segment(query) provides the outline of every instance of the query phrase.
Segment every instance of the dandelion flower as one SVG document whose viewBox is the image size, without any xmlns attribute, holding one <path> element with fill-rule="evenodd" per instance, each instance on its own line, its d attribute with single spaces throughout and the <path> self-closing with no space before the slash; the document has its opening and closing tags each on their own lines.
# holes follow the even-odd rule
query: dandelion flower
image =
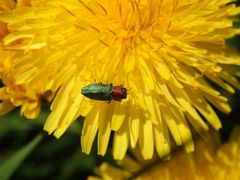
<svg viewBox="0 0 240 180">
<path fill-rule="evenodd" d="M 22 115 L 30 119 L 34 119 L 35 118 L 39 115 L 41 103 L 41 100 L 45 93 L 44 89 L 41 88 L 36 85 L 33 87 L 28 86 L 30 85 L 24 84 L 18 85 L 14 83 L 13 77 L 14 75 L 14 70 L 9 66 L 9 71 L 6 71 L 7 67 L 5 66 L 9 65 L 9 61 L 7 63 L 5 58 L 3 64 L 0 63 L 2 66 L 3 72 L 1 72 L 1 76 L 4 86 L 0 88 L 0 98 L 2 101 L 0 104 L 0 115 L 3 115 L 7 113 L 16 107 L 21 107 L 20 111 Z"/>
<path fill-rule="evenodd" d="M 226 180 L 224 179 L 239 180 L 240 178 L 239 166 L 240 150 L 240 140 L 239 127 L 235 129 L 235 137 L 230 139 L 226 144 L 219 145 L 218 138 L 209 136 L 207 141 L 200 139 L 196 142 L 196 151 L 191 153 L 187 153 L 183 151 L 178 151 L 172 156 L 170 160 L 156 162 L 151 165 L 148 163 L 147 165 L 139 162 L 127 156 L 124 157 L 123 161 L 118 162 L 121 168 L 111 165 L 105 162 L 100 165 L 95 171 L 95 172 L 98 177 L 94 176 L 89 176 L 87 180 L 108 179 L 132 179 L 143 180 L 147 179 L 166 180 L 190 180 L 194 179 L 199 180 L 199 179 L 203 180 L 207 179 L 218 180 Z"/>
<path fill-rule="evenodd" d="M 40 104 L 41 97 L 44 93 L 43 87 L 37 87 L 37 84 L 33 85 L 36 87 L 31 87 L 26 84 L 15 84 L 15 75 L 13 75 L 17 72 L 17 68 L 13 66 L 15 59 L 18 55 L 19 57 L 19 52 L 10 51 L 5 49 L 3 40 L 5 36 L 6 36 L 11 32 L 8 28 L 6 23 L 0 22 L 0 58 L 1 56 L 0 63 L 0 74 L 1 80 L 4 86 L 0 88 L 0 97 L 1 101 L 0 106 L 0 115 L 4 115 L 16 107 L 21 106 L 21 113 L 28 118 L 32 119 L 37 117 L 40 111 L 40 107 L 41 103 Z M 11 10 L 21 7 L 27 6 L 27 1 L 18 1 L 18 3 L 12 0 L 3 0 L 0 4 L 0 10 L 4 11 Z M 21 42 L 15 42 L 16 44 Z"/>
<path fill-rule="evenodd" d="M 16 107 L 21 107 L 21 114 L 25 116 L 30 119 L 32 119 L 37 117 L 40 111 L 41 101 L 41 99 L 45 93 L 45 91 L 42 87 L 42 86 L 38 84 L 34 84 L 34 86 L 30 86 L 27 84 L 16 84 L 14 80 L 14 76 L 17 71 L 17 69 L 12 66 L 12 62 L 11 56 L 15 56 L 18 54 L 10 51 L 1 51 L 0 49 L 0 57 L 1 55 L 0 64 L 0 75 L 2 83 L 3 83 L 3 87 L 0 88 L 0 97 L 1 101 L 0 106 L 0 115 L 3 115 L 7 113 Z"/>
<path fill-rule="evenodd" d="M 60 0 L 31 0 L 29 7 L 24 7 L 11 11 L 1 12 L 0 21 L 8 24 L 9 34 L 2 39 L 6 49 L 23 53 L 11 58 L 17 71 L 14 75 L 14 81 L 17 85 L 26 84 L 31 87 L 37 84 L 46 91 L 55 92 L 56 96 L 51 106 L 51 112 L 44 127 L 49 134 L 53 133 L 58 139 L 80 115 L 85 117 L 81 139 L 82 151 L 89 154 L 97 133 L 98 149 L 98 154 L 104 155 L 109 144 L 111 131 L 113 134 L 113 155 L 115 159 L 123 159 L 128 147 L 134 148 L 139 147 L 144 158 L 151 159 L 155 149 L 161 158 L 170 152 L 170 140 L 173 139 L 178 146 L 184 144 L 187 151 L 192 151 L 194 148 L 190 129 L 191 125 L 201 134 L 208 129 L 209 124 L 216 129 L 220 128 L 221 124 L 212 107 L 213 106 L 228 114 L 230 108 L 225 97 L 211 87 L 206 79 L 210 80 L 233 94 L 234 87 L 239 88 L 239 84 L 235 78 L 237 71 L 232 65 L 239 65 L 239 56 L 228 53 L 225 43 L 226 39 L 238 34 L 239 30 L 233 27 L 234 16 L 240 12 L 239 8 L 235 6 L 232 0 L 205 0 L 201 1 L 167 0 L 160 1 L 156 0 L 70 0 L 66 1 Z M 85 98 L 81 95 L 81 88 L 97 82 L 107 84 L 122 85 L 128 89 L 127 99 L 120 102 L 100 102 Z"/>
</svg>

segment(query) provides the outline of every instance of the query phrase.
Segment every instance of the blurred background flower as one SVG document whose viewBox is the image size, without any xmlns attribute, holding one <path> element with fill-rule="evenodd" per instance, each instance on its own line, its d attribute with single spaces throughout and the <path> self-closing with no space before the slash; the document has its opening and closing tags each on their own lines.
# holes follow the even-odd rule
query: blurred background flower
<svg viewBox="0 0 240 180">
<path fill-rule="evenodd" d="M 1 179 L 6 179 L 10 176 L 17 179 L 37 177 L 41 178 L 68 179 L 78 176 L 85 177 L 91 171 L 93 166 L 106 159 L 113 163 L 111 153 L 114 159 L 123 159 L 128 148 L 138 153 L 142 160 L 155 158 L 155 152 L 161 157 L 166 157 L 175 146 L 183 144 L 188 152 L 194 150 L 192 132 L 196 131 L 204 137 L 207 130 L 213 126 L 217 131 L 223 122 L 222 138 L 226 139 L 235 122 L 227 119 L 239 119 L 237 108 L 239 104 L 239 93 L 232 98 L 226 92 L 234 93 L 234 88 L 239 88 L 239 84 L 235 76 L 239 76 L 239 54 L 227 45 L 232 44 L 239 48 L 239 38 L 233 36 L 239 33 L 237 16 L 240 11 L 233 1 L 176 1 L 149 1 L 145 0 L 137 1 L 124 0 L 120 1 L 56 0 L 49 1 L 41 0 L 24 0 L 18 1 L 0 0 L 0 28 L 1 47 L 0 54 L 0 69 L 2 84 L 0 91 L 1 104 L 0 109 L 1 115 L 11 112 L 1 118 L 0 124 L 1 130 L 0 136 L 1 140 L 0 152 L 6 156 L 1 158 L 0 174 L 5 175 Z M 80 92 L 83 86 L 96 82 L 121 84 L 128 89 L 128 98 L 120 102 L 97 102 L 83 97 Z M 43 126 L 49 134 L 53 133 L 58 139 L 67 130 L 67 134 L 58 141 L 53 142 L 50 137 L 37 136 Z M 30 119 L 38 117 L 35 121 L 20 121 L 19 113 Z M 228 116 L 224 115 L 217 110 L 230 113 L 230 102 L 235 110 Z M 31 140 L 33 136 L 37 137 L 17 152 L 19 147 Z M 81 150 L 77 137 L 81 133 Z M 219 113 L 223 121 L 221 122 L 215 112 Z M 51 108 L 45 100 L 52 101 Z M 106 155 L 102 158 L 96 156 L 96 154 Z M 109 143 L 113 147 L 111 151 L 108 147 Z M 90 156 L 81 155 L 82 151 Z M 18 106 L 20 110 L 12 110 Z"/>
<path fill-rule="evenodd" d="M 219 143 L 219 137 L 215 134 L 209 134 L 208 138 L 204 140 L 199 138 L 196 143 L 196 150 L 191 153 L 187 153 L 180 149 L 173 154 L 171 160 L 160 160 L 153 162 L 140 162 L 133 158 L 126 156 L 123 161 L 118 162 L 118 167 L 106 163 L 102 163 L 95 171 L 99 176 L 92 176 L 88 177 L 88 180 L 106 179 L 123 179 L 121 180 L 127 179 L 148 180 L 146 179 L 159 180 L 184 180 L 199 179 L 205 180 L 209 179 L 216 180 L 224 180 L 228 179 L 235 180 L 240 180 L 240 174 L 239 170 L 240 166 L 239 162 L 240 156 L 240 130 L 239 126 L 233 130 L 231 138 L 226 143 L 222 144 Z"/>
</svg>

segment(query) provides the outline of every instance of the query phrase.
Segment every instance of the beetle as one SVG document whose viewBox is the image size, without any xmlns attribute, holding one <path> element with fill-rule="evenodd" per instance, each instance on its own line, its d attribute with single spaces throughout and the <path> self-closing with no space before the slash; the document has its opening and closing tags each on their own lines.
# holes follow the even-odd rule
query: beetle
<svg viewBox="0 0 240 180">
<path fill-rule="evenodd" d="M 85 96 L 91 99 L 103 101 L 108 101 L 110 102 L 112 100 L 116 101 L 120 101 L 127 98 L 127 89 L 122 86 L 123 85 L 118 86 L 114 86 L 111 84 L 91 84 L 82 88 L 81 93 Z"/>
</svg>

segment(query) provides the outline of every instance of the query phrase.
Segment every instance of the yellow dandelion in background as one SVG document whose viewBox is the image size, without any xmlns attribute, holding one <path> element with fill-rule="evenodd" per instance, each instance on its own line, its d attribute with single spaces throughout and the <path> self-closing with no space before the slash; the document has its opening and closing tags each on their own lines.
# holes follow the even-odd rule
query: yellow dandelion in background
<svg viewBox="0 0 240 180">
<path fill-rule="evenodd" d="M 167 0 L 70 0 L 66 1 L 60 0 L 29 0 L 29 7 L 20 7 L 12 11 L 5 11 L 0 13 L 0 21 L 6 23 L 10 33 L 3 38 L 4 50 L 18 52 L 17 55 L 8 57 L 16 70 L 14 74 L 14 83 L 18 85 L 25 84 L 31 87 L 40 87 L 45 92 L 50 91 L 57 94 L 51 106 L 51 113 L 46 122 L 44 129 L 59 138 L 80 115 L 85 117 L 81 140 L 82 150 L 89 155 L 94 139 L 98 133 L 98 154 L 104 155 L 107 149 L 111 132 L 113 132 L 113 155 L 115 159 L 123 159 L 128 147 L 134 148 L 139 147 L 144 159 L 151 159 L 155 149 L 161 158 L 170 152 L 170 140 L 173 139 L 178 146 L 184 144 L 187 151 L 194 150 L 190 129 L 192 125 L 200 134 L 207 130 L 210 123 L 216 130 L 220 128 L 221 124 L 211 105 L 227 113 L 231 110 L 227 103 L 227 99 L 209 85 L 207 79 L 211 80 L 229 92 L 234 93 L 233 87 L 239 88 L 239 84 L 235 78 L 237 71 L 232 65 L 240 65 L 239 56 L 228 53 L 224 40 L 237 34 L 240 30 L 233 28 L 233 19 L 240 11 L 231 0 L 205 0 L 201 1 Z M 86 85 L 100 82 L 104 84 L 122 85 L 127 88 L 127 99 L 120 102 L 113 101 L 109 103 L 87 99 L 81 93 L 81 89 Z"/>
<path fill-rule="evenodd" d="M 7 50 L 4 46 L 4 37 L 10 33 L 10 28 L 9 30 L 6 23 L 0 22 L 0 47 L 2 47 L 0 51 L 0 74 L 1 80 L 4 86 L 0 88 L 0 98 L 2 101 L 0 104 L 0 114 L 3 115 L 10 111 L 16 107 L 21 106 L 21 113 L 25 116 L 30 119 L 36 118 L 40 111 L 41 100 L 41 96 L 45 93 L 42 87 L 37 87 L 36 83 L 33 88 L 24 83 L 18 84 L 15 83 L 15 73 L 18 71 L 16 66 L 14 68 L 15 61 L 18 60 L 14 58 L 19 56 L 19 53 L 22 54 L 22 52 Z M 17 3 L 11 0 L 2 0 L 0 3 L 0 8 L 2 11 L 11 10 L 23 7 L 28 5 L 27 1 L 20 1 Z M 22 42 L 14 42 L 15 45 Z"/>
<path fill-rule="evenodd" d="M 0 52 L 1 57 L 5 59 L 2 61 L 0 61 L 0 64 L 2 71 L 0 70 L 1 75 L 1 79 L 4 85 L 4 86 L 0 88 L 0 98 L 2 101 L 0 104 L 0 114 L 3 115 L 10 111 L 15 107 L 21 106 L 21 111 L 19 112 L 25 116 L 30 119 L 36 118 L 39 115 L 41 103 L 41 98 L 44 94 L 45 93 L 43 89 L 36 84 L 34 87 L 30 87 L 30 86 L 26 84 L 22 84 L 18 85 L 14 83 L 14 77 L 15 71 L 16 70 L 11 67 L 9 59 L 5 58 L 4 55 L 9 57 L 10 53 L 8 52 L 2 53 Z"/>
<path fill-rule="evenodd" d="M 196 151 L 191 153 L 187 153 L 183 151 L 179 151 L 174 154 L 170 160 L 156 162 L 150 165 L 148 162 L 145 162 L 145 166 L 142 161 L 141 163 L 126 155 L 123 160 L 118 162 L 121 168 L 111 165 L 105 162 L 100 165 L 100 167 L 96 168 L 95 172 L 98 177 L 94 176 L 89 176 L 87 180 L 113 179 L 117 179 L 122 180 L 126 179 L 149 180 L 147 179 L 158 180 L 209 180 L 207 179 L 216 180 L 224 180 L 228 179 L 233 180 L 240 180 L 240 174 L 239 170 L 240 166 L 239 162 L 240 158 L 240 127 L 234 129 L 233 137 L 229 139 L 227 143 L 219 145 L 219 139 L 213 136 L 208 137 L 207 141 L 200 139 L 196 142 Z"/>
</svg>

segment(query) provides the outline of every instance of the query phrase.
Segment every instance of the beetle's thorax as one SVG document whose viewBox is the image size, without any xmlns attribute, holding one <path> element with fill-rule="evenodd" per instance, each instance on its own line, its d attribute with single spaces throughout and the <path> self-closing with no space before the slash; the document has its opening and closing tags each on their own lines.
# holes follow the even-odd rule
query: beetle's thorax
<svg viewBox="0 0 240 180">
<path fill-rule="evenodd" d="M 113 86 L 112 95 L 112 99 L 116 101 L 121 101 L 121 100 L 126 98 L 127 97 L 126 88 L 124 88 L 121 86 Z"/>
</svg>

